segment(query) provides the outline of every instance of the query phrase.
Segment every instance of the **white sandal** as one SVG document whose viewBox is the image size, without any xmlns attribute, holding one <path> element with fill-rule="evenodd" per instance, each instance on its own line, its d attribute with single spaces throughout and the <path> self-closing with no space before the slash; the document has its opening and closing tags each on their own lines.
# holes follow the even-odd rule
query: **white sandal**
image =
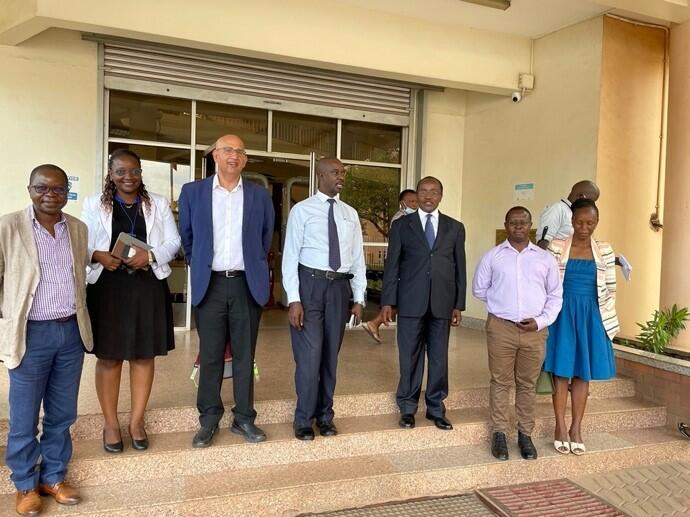
<svg viewBox="0 0 690 517">
<path fill-rule="evenodd" d="M 564 441 L 554 440 L 554 446 L 555 450 L 561 454 L 568 454 L 571 452 L 570 443 L 569 441 Z"/>
<path fill-rule="evenodd" d="M 585 454 L 586 450 L 584 443 L 570 442 L 570 448 L 573 455 L 580 456 L 584 454 Z"/>
</svg>

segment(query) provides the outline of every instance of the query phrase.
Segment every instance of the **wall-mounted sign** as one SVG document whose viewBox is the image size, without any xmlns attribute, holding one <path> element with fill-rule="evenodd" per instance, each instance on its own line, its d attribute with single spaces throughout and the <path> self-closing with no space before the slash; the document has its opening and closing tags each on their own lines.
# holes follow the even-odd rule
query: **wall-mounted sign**
<svg viewBox="0 0 690 517">
<path fill-rule="evenodd" d="M 518 183 L 514 185 L 513 194 L 513 201 L 528 201 L 534 199 L 535 185 L 532 181 L 528 183 Z"/>
<path fill-rule="evenodd" d="M 79 176 L 68 176 L 68 180 L 70 183 L 70 190 L 68 194 L 68 201 L 77 201 L 79 192 Z"/>
</svg>

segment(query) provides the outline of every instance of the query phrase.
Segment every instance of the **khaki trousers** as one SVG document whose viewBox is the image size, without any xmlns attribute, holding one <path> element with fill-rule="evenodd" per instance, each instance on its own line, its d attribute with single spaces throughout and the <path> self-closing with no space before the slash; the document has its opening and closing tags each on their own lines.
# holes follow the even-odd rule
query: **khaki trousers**
<svg viewBox="0 0 690 517">
<path fill-rule="evenodd" d="M 486 323 L 488 358 L 491 377 L 490 386 L 490 410 L 492 432 L 508 432 L 510 428 L 509 409 L 511 388 L 516 387 L 515 406 L 518 428 L 523 434 L 531 435 L 535 424 L 536 384 L 543 363 L 545 351 L 545 342 L 549 331 L 545 329 L 535 332 L 527 332 L 520 329 L 513 323 L 489 314 Z"/>
</svg>

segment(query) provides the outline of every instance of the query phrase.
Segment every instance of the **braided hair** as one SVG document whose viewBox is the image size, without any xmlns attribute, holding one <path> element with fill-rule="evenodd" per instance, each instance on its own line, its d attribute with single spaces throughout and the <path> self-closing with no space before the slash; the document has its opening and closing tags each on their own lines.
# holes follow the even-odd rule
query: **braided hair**
<svg viewBox="0 0 690 517">
<path fill-rule="evenodd" d="M 141 168 L 141 161 L 138 155 L 134 152 L 128 149 L 117 149 L 110 154 L 108 161 L 108 169 L 109 173 L 106 176 L 101 197 L 101 206 L 108 212 L 112 211 L 114 198 L 117 191 L 117 188 L 110 175 L 115 160 L 125 157 L 135 160 Z M 151 199 L 142 180 L 139 186 L 137 194 L 143 201 L 147 214 L 150 214 L 151 206 Z"/>
</svg>

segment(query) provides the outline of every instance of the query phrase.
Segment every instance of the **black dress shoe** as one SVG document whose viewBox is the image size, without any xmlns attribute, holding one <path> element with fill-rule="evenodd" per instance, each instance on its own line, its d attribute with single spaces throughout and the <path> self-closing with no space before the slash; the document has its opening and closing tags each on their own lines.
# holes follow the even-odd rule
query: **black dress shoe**
<svg viewBox="0 0 690 517">
<path fill-rule="evenodd" d="M 538 456 L 537 451 L 532 441 L 530 436 L 518 431 L 518 444 L 521 454 L 522 458 L 528 460 L 535 460 Z"/>
<path fill-rule="evenodd" d="M 403 428 L 411 429 L 415 427 L 415 418 L 413 414 L 401 414 L 399 422 L 399 426 Z"/>
<path fill-rule="evenodd" d="M 303 441 L 307 441 L 314 440 L 315 436 L 312 427 L 296 427 L 294 432 L 296 438 Z"/>
<path fill-rule="evenodd" d="M 106 443 L 105 436 L 105 429 L 103 432 L 103 447 L 106 452 L 111 453 L 122 453 L 124 449 L 124 445 L 122 439 L 118 442 L 114 443 Z"/>
<path fill-rule="evenodd" d="M 132 437 L 132 448 L 136 450 L 142 451 L 148 449 L 149 445 L 149 441 L 147 436 L 145 432 L 145 437 L 142 439 L 136 439 Z"/>
<path fill-rule="evenodd" d="M 453 427 L 449 420 L 442 416 L 441 417 L 428 414 L 427 413 L 426 418 L 434 422 L 436 427 L 442 430 L 452 430 Z"/>
<path fill-rule="evenodd" d="M 491 452 L 494 457 L 502 461 L 508 460 L 509 458 L 506 437 L 504 433 L 500 432 L 495 432 L 493 435 Z"/>
<path fill-rule="evenodd" d="M 335 436 L 338 432 L 336 426 L 331 422 L 319 422 L 318 425 L 319 431 L 322 436 Z"/>
<path fill-rule="evenodd" d="M 214 425 L 213 427 L 201 427 L 198 431 L 193 438 L 192 445 L 193 448 L 203 448 L 208 447 L 211 443 L 214 436 L 218 430 L 218 426 Z"/>
<path fill-rule="evenodd" d="M 256 443 L 266 441 L 266 434 L 259 428 L 250 422 L 240 423 L 233 421 L 230 431 L 235 434 L 243 436 L 247 442 Z"/>
</svg>

